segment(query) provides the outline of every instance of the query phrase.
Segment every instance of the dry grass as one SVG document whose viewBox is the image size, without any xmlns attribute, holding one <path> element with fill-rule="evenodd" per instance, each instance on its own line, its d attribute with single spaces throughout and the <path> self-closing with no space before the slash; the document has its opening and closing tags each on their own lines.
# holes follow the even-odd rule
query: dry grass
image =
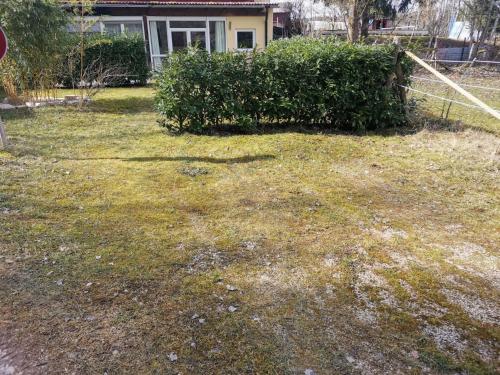
<svg viewBox="0 0 500 375">
<path fill-rule="evenodd" d="M 295 132 L 255 135 L 169 137 L 156 124 L 149 89 L 109 89 L 83 114 L 65 107 L 3 114 L 13 146 L 0 154 L 0 318 L 0 365 L 24 368 L 24 373 L 193 374 L 302 374 L 309 368 L 317 374 L 455 373 L 492 374 L 498 370 L 498 291 L 500 276 L 498 271 L 499 215 L 498 137 L 479 131 L 422 130 L 413 134 L 360 136 Z"/>
</svg>

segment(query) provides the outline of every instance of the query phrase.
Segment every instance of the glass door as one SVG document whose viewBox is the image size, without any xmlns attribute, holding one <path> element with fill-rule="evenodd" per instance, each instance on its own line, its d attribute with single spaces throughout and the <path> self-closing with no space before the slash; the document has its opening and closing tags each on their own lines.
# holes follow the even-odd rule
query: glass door
<svg viewBox="0 0 500 375">
<path fill-rule="evenodd" d="M 167 23 L 165 20 L 154 20 L 149 22 L 150 47 L 151 55 L 152 66 L 154 70 L 160 70 L 162 65 L 162 61 L 167 55 L 169 50 L 168 46 L 168 42 Z"/>
</svg>

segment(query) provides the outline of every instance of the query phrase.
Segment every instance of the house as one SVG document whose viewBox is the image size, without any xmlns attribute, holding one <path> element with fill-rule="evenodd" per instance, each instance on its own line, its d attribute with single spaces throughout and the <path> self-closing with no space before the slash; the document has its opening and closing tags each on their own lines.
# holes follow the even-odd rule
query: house
<svg viewBox="0 0 500 375">
<path fill-rule="evenodd" d="M 291 17 L 291 9 L 287 8 L 274 8 L 273 11 L 273 34 L 275 39 L 288 37 L 290 35 Z"/>
<path fill-rule="evenodd" d="M 375 30 L 392 29 L 394 24 L 394 23 L 393 19 L 389 18 L 374 18 L 369 21 L 369 30 Z"/>
<path fill-rule="evenodd" d="M 267 0 L 179 0 L 172 1 L 165 0 L 97 0 L 93 7 L 92 17 L 95 21 L 90 31 L 105 33 L 136 33 L 142 35 L 149 55 L 151 66 L 155 69 L 161 67 L 162 61 L 169 53 L 194 45 L 204 48 L 209 52 L 242 51 L 265 48 L 267 44 L 273 37 L 273 5 Z M 63 6 L 69 9 L 73 6 L 68 1 L 62 0 Z"/>
</svg>

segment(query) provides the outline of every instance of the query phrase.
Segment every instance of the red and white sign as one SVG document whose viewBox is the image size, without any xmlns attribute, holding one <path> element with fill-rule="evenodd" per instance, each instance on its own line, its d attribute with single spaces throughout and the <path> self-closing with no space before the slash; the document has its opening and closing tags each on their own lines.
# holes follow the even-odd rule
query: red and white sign
<svg viewBox="0 0 500 375">
<path fill-rule="evenodd" d="M 7 37 L 5 33 L 1 27 L 0 28 L 0 60 L 2 60 L 5 56 L 7 52 L 8 48 L 8 44 Z"/>
</svg>

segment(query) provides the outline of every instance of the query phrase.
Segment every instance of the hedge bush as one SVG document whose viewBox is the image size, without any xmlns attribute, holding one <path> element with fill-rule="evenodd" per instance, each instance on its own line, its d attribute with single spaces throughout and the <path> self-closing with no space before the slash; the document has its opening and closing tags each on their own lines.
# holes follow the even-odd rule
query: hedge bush
<svg viewBox="0 0 500 375">
<path fill-rule="evenodd" d="M 141 35 L 103 35 L 99 34 L 87 36 L 85 42 L 85 50 L 83 62 L 85 69 L 92 65 L 94 66 L 99 65 L 103 70 L 112 69 L 120 72 L 120 77 L 110 81 L 109 84 L 113 86 L 124 86 L 133 84 L 140 85 L 145 85 L 150 74 L 144 41 Z M 66 69 L 62 74 L 60 81 L 66 86 L 72 86 L 80 81 L 80 60 L 77 48 L 72 48 L 73 53 L 68 58 Z M 76 36 L 72 46 L 77 46 L 79 41 Z"/>
<path fill-rule="evenodd" d="M 265 51 L 250 54 L 234 53 L 215 53 L 210 55 L 204 51 L 192 50 L 172 54 L 165 62 L 157 83 L 156 106 L 162 117 L 162 124 L 172 131 L 203 132 L 214 126 L 222 124 L 234 124 L 251 131 L 263 126 L 282 122 L 309 125 L 321 125 L 344 130 L 367 130 L 400 125 L 405 122 L 405 108 L 398 95 L 397 87 L 389 78 L 394 74 L 397 51 L 394 46 L 378 46 L 352 45 L 332 39 L 314 39 L 299 37 L 272 42 Z M 412 64 L 403 59 L 403 70 L 405 77 L 409 77 Z"/>
</svg>

